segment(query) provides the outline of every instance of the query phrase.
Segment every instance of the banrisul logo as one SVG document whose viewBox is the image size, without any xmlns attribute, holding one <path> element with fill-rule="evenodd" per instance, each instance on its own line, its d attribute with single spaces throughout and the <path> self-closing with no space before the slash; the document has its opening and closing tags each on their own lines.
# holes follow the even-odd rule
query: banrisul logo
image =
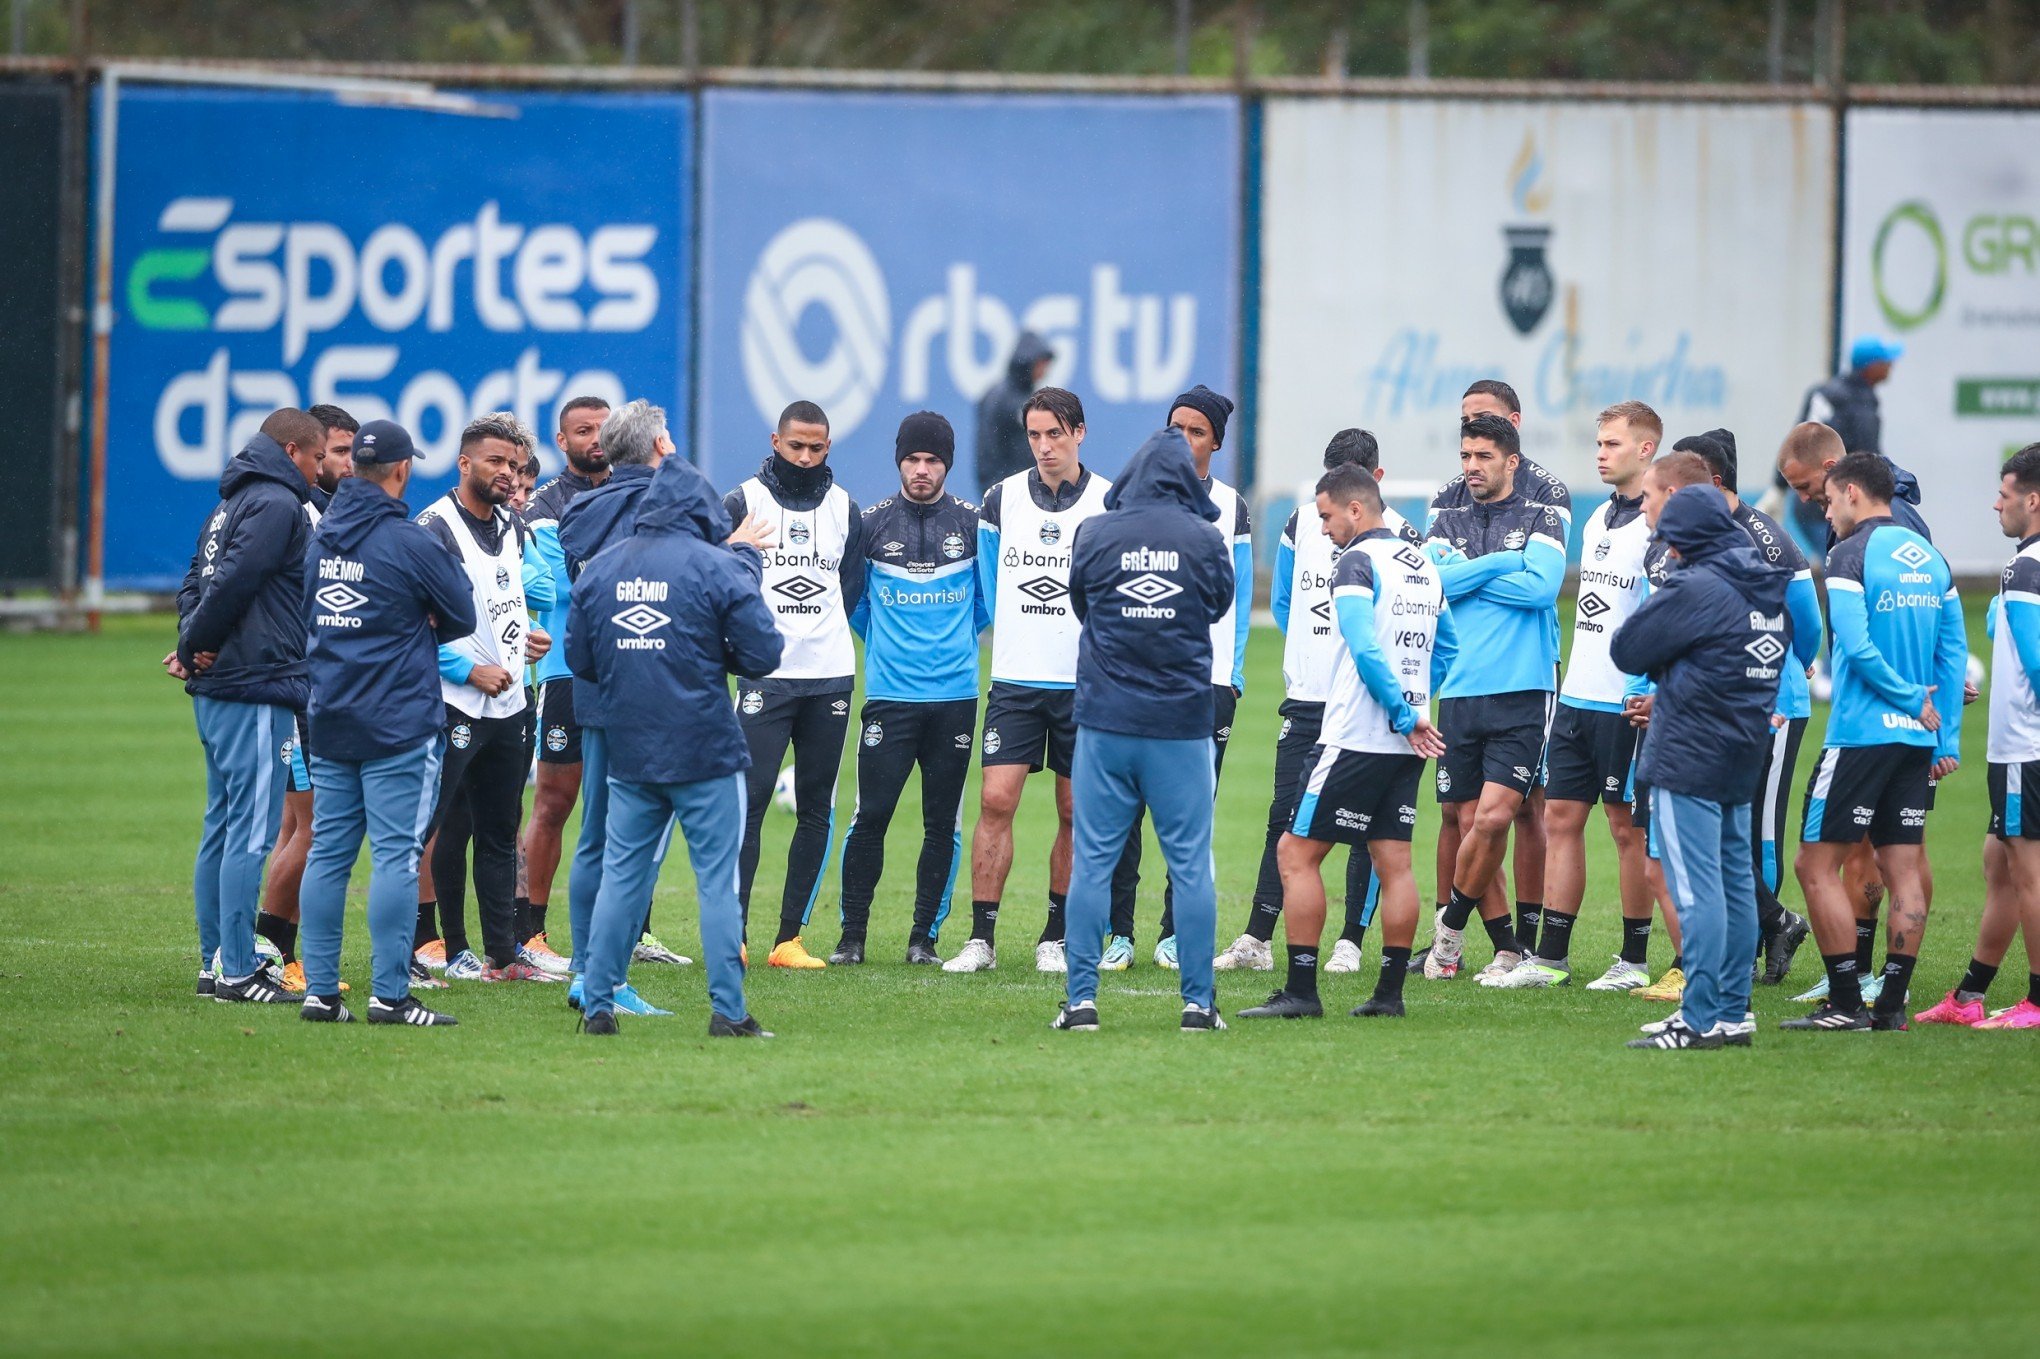
<svg viewBox="0 0 2040 1359">
<path fill-rule="evenodd" d="M 956 393 L 973 402 L 1001 379 L 1022 329 L 1042 335 L 1057 355 L 1046 381 L 1076 386 L 1108 403 L 1161 401 L 1186 385 L 1196 361 L 1197 298 L 1191 293 L 1143 294 L 1126 292 L 1117 262 L 1094 262 L 1079 290 L 1052 292 L 1026 300 L 1008 300 L 981 288 L 977 264 L 961 260 L 946 265 L 942 289 L 909 302 L 896 332 L 893 293 L 874 254 L 861 236 L 838 220 L 808 217 L 785 226 L 763 247 L 747 282 L 739 346 L 746 383 L 757 410 L 769 424 L 794 400 L 817 400 L 828 412 L 837 438 L 851 434 L 890 387 L 905 404 L 927 403 L 939 367 Z"/>
<path fill-rule="evenodd" d="M 152 435 L 164 468 L 183 480 L 211 480 L 275 406 L 337 403 L 361 421 L 392 417 L 413 433 L 426 477 L 452 468 L 460 430 L 475 414 L 505 408 L 543 429 L 563 399 L 589 393 L 620 404 L 626 391 L 617 373 L 548 356 L 558 337 L 636 334 L 655 326 L 664 302 L 659 278 L 647 259 L 659 235 L 651 223 L 619 222 L 586 229 L 555 222 L 517 220 L 491 199 L 431 220 L 389 220 L 356 235 L 329 221 L 241 211 L 233 198 L 187 196 L 170 200 L 157 217 L 152 242 L 133 257 L 119 291 L 125 320 L 148 331 L 189 333 L 193 367 L 169 377 L 155 400 Z M 468 363 L 436 365 L 406 352 L 415 342 L 439 357 L 470 350 L 480 357 Z"/>
</svg>

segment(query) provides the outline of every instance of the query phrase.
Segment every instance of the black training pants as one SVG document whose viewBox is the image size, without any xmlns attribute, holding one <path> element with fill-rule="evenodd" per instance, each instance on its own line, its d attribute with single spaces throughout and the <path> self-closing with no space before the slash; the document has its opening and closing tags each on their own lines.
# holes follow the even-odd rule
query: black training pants
<svg viewBox="0 0 2040 1359">
<path fill-rule="evenodd" d="M 488 963 L 503 968 L 518 961 L 514 916 L 516 845 L 524 785 L 530 761 L 529 727 L 525 714 L 496 718 L 471 718 L 449 705 L 447 746 L 431 833 L 437 833 L 463 801 L 472 823 L 475 893 Z M 465 926 L 462 892 L 464 836 L 449 833 L 435 844 L 432 862 L 435 886 L 440 898 L 449 958 L 458 952 L 457 943 L 464 944 Z"/>
<path fill-rule="evenodd" d="M 864 939 L 867 931 L 871 904 L 884 867 L 885 837 L 908 778 L 917 766 L 921 769 L 923 838 L 917 872 L 911 940 L 933 943 L 948 912 L 961 854 L 961 805 L 975 742 L 976 704 L 974 699 L 933 702 L 868 700 L 860 714 L 856 808 L 844 848 L 841 908 L 844 938 Z"/>
<path fill-rule="evenodd" d="M 849 688 L 829 693 L 796 694 L 744 689 L 737 706 L 752 764 L 748 771 L 745 833 L 740 856 L 739 895 L 747 926 L 752 885 L 759 860 L 762 825 L 787 747 L 792 745 L 795 774 L 796 823 L 788 855 L 777 943 L 799 936 L 815 902 L 833 834 L 835 790 L 849 714 Z"/>
</svg>

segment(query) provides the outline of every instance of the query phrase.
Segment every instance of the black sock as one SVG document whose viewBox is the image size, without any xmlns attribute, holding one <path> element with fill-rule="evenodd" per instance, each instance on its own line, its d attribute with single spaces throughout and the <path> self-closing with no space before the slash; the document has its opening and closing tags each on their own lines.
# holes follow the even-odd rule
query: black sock
<svg viewBox="0 0 2040 1359">
<path fill-rule="evenodd" d="M 1263 943 L 1270 943 L 1283 907 L 1280 902 L 1272 903 L 1255 902 L 1251 907 L 1245 933 Z"/>
<path fill-rule="evenodd" d="M 1675 954 L 1671 964 L 1671 969 L 1679 970 L 1683 971 L 1683 956 L 1682 951 Z"/>
<path fill-rule="evenodd" d="M 1856 933 L 1855 956 L 1859 976 L 1870 975 L 1874 960 L 1877 922 L 1874 917 L 1869 919 L 1858 918 L 1856 922 Z"/>
<path fill-rule="evenodd" d="M 996 922 L 999 911 L 999 901 L 972 900 L 972 939 L 981 940 L 989 944 L 994 941 Z"/>
<path fill-rule="evenodd" d="M 1524 951 L 1524 947 L 1513 931 L 1510 917 L 1505 914 L 1483 922 L 1495 952 L 1514 952 L 1520 954 Z"/>
<path fill-rule="evenodd" d="M 2035 1006 L 2040 1006 L 2040 973 L 2029 973 L 2028 1003 Z"/>
<path fill-rule="evenodd" d="M 1956 989 L 1959 996 L 1966 995 L 1980 999 L 1988 990 L 1999 970 L 1998 966 L 1986 964 L 1973 957 Z"/>
<path fill-rule="evenodd" d="M 1879 1013 L 1889 1014 L 1904 1010 L 1910 983 L 1916 962 L 1916 956 L 1887 952 L 1882 984 L 1876 1007 Z"/>
<path fill-rule="evenodd" d="M 1538 958 L 1549 962 L 1561 962 L 1569 959 L 1569 944 L 1577 913 L 1569 914 L 1548 908 L 1542 911 L 1542 934 L 1535 951 Z"/>
<path fill-rule="evenodd" d="M 513 899 L 513 931 L 517 942 L 521 945 L 530 939 L 536 932 L 530 925 L 530 904 L 527 898 L 519 896 Z"/>
<path fill-rule="evenodd" d="M 531 933 L 530 937 L 546 933 L 548 904 L 544 903 L 527 903 L 527 912 Z"/>
<path fill-rule="evenodd" d="M 1479 900 L 1460 891 L 1455 885 L 1451 890 L 1450 899 L 1445 909 L 1443 920 L 1445 927 L 1454 930 L 1463 930 L 1478 910 Z"/>
<path fill-rule="evenodd" d="M 1039 942 L 1058 942 L 1064 940 L 1066 933 L 1066 894 L 1050 892 L 1047 916 Z M 993 903 L 993 919 L 996 920 L 996 903 Z"/>
<path fill-rule="evenodd" d="M 1624 918 L 1620 957 L 1623 961 L 1639 966 L 1647 965 L 1649 944 L 1652 930 L 1652 920 L 1648 918 L 1638 919 Z"/>
<path fill-rule="evenodd" d="M 1399 948 L 1385 945 L 1382 951 L 1382 961 L 1373 998 L 1384 1000 L 1401 998 L 1412 950 L 1407 947 Z"/>
<path fill-rule="evenodd" d="M 1534 948 L 1539 938 L 1539 931 L 1543 916 L 1542 902 L 1517 901 L 1515 905 L 1516 919 L 1516 936 L 1529 948 Z"/>
<path fill-rule="evenodd" d="M 298 932 L 297 923 L 264 912 L 258 914 L 256 932 L 276 946 L 281 954 L 285 965 L 296 960 L 295 948 Z"/>
<path fill-rule="evenodd" d="M 1292 944 L 1287 945 L 1288 977 L 1285 989 L 1292 996 L 1314 1000 L 1318 995 L 1317 972 L 1318 946 L 1314 944 Z"/>
<path fill-rule="evenodd" d="M 418 910 L 418 921 L 414 936 L 414 950 L 440 937 L 437 922 L 437 901 L 433 900 L 419 903 Z"/>
<path fill-rule="evenodd" d="M 1347 922 L 1341 934 L 1341 939 L 1364 951 L 1364 941 L 1367 931 L 1367 925 L 1356 917 Z"/>
<path fill-rule="evenodd" d="M 1828 974 L 1830 986 L 1828 1004 L 1832 1007 L 1847 1011 L 1861 1010 L 1862 1006 L 1860 979 L 1856 955 L 1853 951 L 1835 954 L 1823 954 L 1823 962 Z"/>
<path fill-rule="evenodd" d="M 1763 939 L 1774 933 L 1782 926 L 1785 916 L 1784 909 L 1774 896 L 1763 890 L 1760 882 L 1757 897 L 1757 909 L 1759 941 L 1760 949 Z"/>
</svg>

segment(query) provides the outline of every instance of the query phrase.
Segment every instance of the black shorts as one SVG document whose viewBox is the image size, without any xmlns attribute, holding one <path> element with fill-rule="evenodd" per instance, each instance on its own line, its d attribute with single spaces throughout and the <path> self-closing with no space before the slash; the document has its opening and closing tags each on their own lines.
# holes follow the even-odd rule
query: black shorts
<svg viewBox="0 0 2040 1359">
<path fill-rule="evenodd" d="M 308 721 L 305 712 L 293 711 L 294 733 L 283 753 L 289 770 L 289 781 L 287 791 L 291 793 L 308 793 L 313 790 L 309 772 Z"/>
<path fill-rule="evenodd" d="M 1292 834 L 1311 840 L 1357 846 L 1373 840 L 1409 842 L 1413 837 L 1418 786 L 1425 761 L 1417 755 L 1351 751 L 1322 745 L 1315 747 L 1300 784 Z"/>
<path fill-rule="evenodd" d="M 1448 804 L 1478 800 L 1485 783 L 1502 784 L 1525 796 L 1537 784 L 1555 699 L 1548 691 L 1518 691 L 1503 694 L 1443 699 L 1439 705 L 1439 728 L 1448 746 L 1437 767 L 1437 801 Z"/>
<path fill-rule="evenodd" d="M 1989 763 L 1987 773 L 1991 810 L 1989 834 L 2003 840 L 2020 839 L 2040 839 L 2040 761 L 2019 763 Z M 2024 784 L 2033 783 L 2033 796 L 2027 796 Z"/>
<path fill-rule="evenodd" d="M 1546 797 L 1554 801 L 1628 803 L 1633 800 L 1631 779 L 1637 731 L 1624 713 L 1575 708 L 1561 702 L 1556 709 L 1546 755 Z"/>
<path fill-rule="evenodd" d="M 536 708 L 538 762 L 549 764 L 576 765 L 582 763 L 582 730 L 576 719 L 573 698 L 573 681 L 571 677 L 558 677 L 544 682 L 539 686 Z"/>
<path fill-rule="evenodd" d="M 1873 846 L 1923 844 L 1933 752 L 1930 748 L 1898 743 L 1864 747 L 1824 747 L 1809 780 L 1801 838 L 1806 843 L 1855 844 L 1867 838 Z"/>
<path fill-rule="evenodd" d="M 1063 778 L 1071 775 L 1076 733 L 1073 689 L 1052 689 L 998 682 L 990 685 L 981 744 L 983 766 L 1026 765 L 1034 773 L 1045 767 Z"/>
</svg>

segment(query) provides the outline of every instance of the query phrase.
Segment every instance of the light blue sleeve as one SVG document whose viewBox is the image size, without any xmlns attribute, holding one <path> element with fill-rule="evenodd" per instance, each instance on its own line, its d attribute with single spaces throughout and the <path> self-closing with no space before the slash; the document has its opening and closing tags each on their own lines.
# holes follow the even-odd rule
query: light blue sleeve
<svg viewBox="0 0 2040 1359">
<path fill-rule="evenodd" d="M 1808 571 L 1793 579 L 1787 586 L 1785 601 L 1794 629 L 1793 652 L 1803 669 L 1813 664 L 1819 653 L 1824 626 L 1819 606 L 1818 592 Z"/>
<path fill-rule="evenodd" d="M 1520 608 L 1531 608 L 1555 606 L 1565 576 L 1566 554 L 1564 550 L 1539 537 L 1532 539 L 1523 552 L 1523 569 L 1497 577 L 1478 591 L 1487 601 Z"/>
<path fill-rule="evenodd" d="M 1961 727 L 1965 706 L 1963 698 L 1968 656 L 1965 618 L 1958 591 L 1952 585 L 1943 596 L 1936 654 L 1939 694 L 1945 701 L 1936 705 L 1942 716 L 1936 751 L 1937 758 L 1959 758 Z"/>
<path fill-rule="evenodd" d="M 994 620 L 997 576 L 1000 545 L 1000 528 L 980 520 L 977 531 L 977 574 L 979 586 L 981 614 L 984 628 L 991 626 Z"/>
<path fill-rule="evenodd" d="M 1526 565 L 1524 552 L 1502 551 L 1471 559 L 1462 558 L 1439 563 L 1438 570 L 1447 600 L 1453 602 L 1479 592 L 1493 581 L 1511 573 L 1522 571 Z"/>
<path fill-rule="evenodd" d="M 557 607 L 558 599 L 554 581 L 550 567 L 533 553 L 527 552 L 524 557 L 521 575 L 528 611 L 536 613 L 549 613 Z"/>
<path fill-rule="evenodd" d="M 1835 650 L 1848 658 L 1851 671 L 1892 707 L 1912 716 L 1919 713 L 1927 697 L 1924 686 L 1907 682 L 1884 658 L 1870 639 L 1867 606 L 1860 585 L 1831 577 L 1828 598 Z"/>
<path fill-rule="evenodd" d="M 473 660 L 448 643 L 438 646 L 438 671 L 441 679 L 454 684 L 466 684 L 477 666 Z"/>
<path fill-rule="evenodd" d="M 534 595 L 528 568 L 534 560 L 541 563 L 550 579 L 545 587 L 551 601 L 543 607 L 549 609 L 565 606 L 570 598 L 570 582 L 567 575 L 563 549 L 560 543 L 557 522 L 545 521 L 532 528 L 526 544 L 527 597 Z"/>
<path fill-rule="evenodd" d="M 1271 608 L 1278 628 L 1286 635 L 1289 625 L 1292 596 L 1292 581 L 1294 569 L 1294 549 L 1287 541 L 1278 541 L 1274 564 L 1274 574 L 1271 586 Z"/>
<path fill-rule="evenodd" d="M 1245 657 L 1250 632 L 1253 589 L 1253 559 L 1251 542 L 1237 540 L 1233 546 L 1233 563 L 1235 575 L 1234 612 L 1235 645 L 1232 686 L 1237 693 L 1244 693 Z"/>
<path fill-rule="evenodd" d="M 868 643 L 872 591 L 867 577 L 866 588 L 860 591 L 848 617 L 848 622 L 855 635 Z"/>
<path fill-rule="evenodd" d="M 1994 597 L 1986 611 L 1985 629 L 1987 638 L 1994 641 L 1996 637 L 2003 606 L 2002 597 Z"/>
<path fill-rule="evenodd" d="M 1404 735 L 1414 728 L 1418 716 L 1404 697 L 1401 687 L 1389 667 L 1375 635 L 1373 618 L 1374 598 L 1371 591 L 1350 588 L 1335 592 L 1334 606 L 1342 637 L 1353 660 L 1363 685 L 1376 702 L 1390 715 L 1392 727 Z"/>
<path fill-rule="evenodd" d="M 2030 681 L 2040 688 L 2040 601 L 2007 600 L 2001 604 L 2002 620 L 1998 626 L 2010 628 L 2015 651 Z"/>
<path fill-rule="evenodd" d="M 1437 620 L 1437 630 L 1434 646 L 1432 664 L 1432 686 L 1434 691 L 1441 685 L 1458 653 L 1458 640 L 1456 627 L 1449 608 L 1440 611 Z"/>
</svg>

